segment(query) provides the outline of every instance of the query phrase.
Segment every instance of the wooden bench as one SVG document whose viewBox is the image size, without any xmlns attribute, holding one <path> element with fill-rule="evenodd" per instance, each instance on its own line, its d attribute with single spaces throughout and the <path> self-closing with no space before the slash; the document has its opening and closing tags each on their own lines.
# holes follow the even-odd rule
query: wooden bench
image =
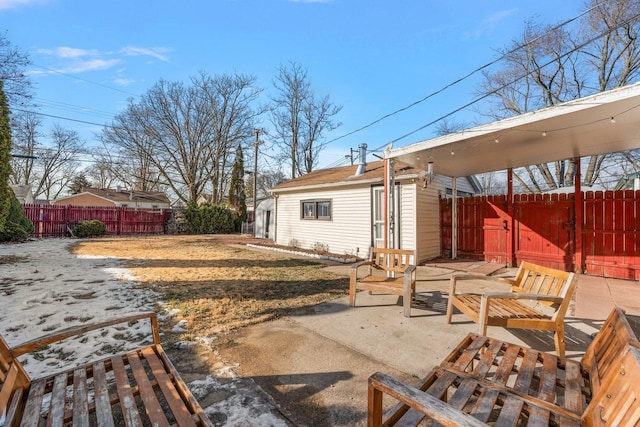
<svg viewBox="0 0 640 427">
<path fill-rule="evenodd" d="M 0 418 L 4 418 L 4 426 L 73 425 L 84 426 L 94 425 L 101 426 L 127 425 L 132 426 L 152 425 L 159 426 L 213 426 L 168 358 L 160 344 L 157 319 L 154 312 L 127 314 L 98 323 L 71 328 L 10 348 L 0 335 Z M 35 379 L 31 379 L 17 358 L 62 340 L 120 324 L 134 322 L 148 318 L 153 338 L 153 344 L 61 372 Z"/>
<path fill-rule="evenodd" d="M 554 331 L 554 342 L 558 356 L 563 357 L 565 353 L 564 328 L 564 318 L 577 282 L 577 275 L 571 273 L 540 266 L 526 262 L 522 262 L 514 279 L 497 278 L 481 275 L 455 274 L 451 277 L 446 316 L 446 320 L 450 324 L 454 306 L 479 325 L 479 335 L 486 335 L 488 326 L 499 326 L 510 328 L 545 330 Z M 461 293 L 456 287 L 461 280 L 481 280 L 510 285 L 509 292 Z M 541 304 L 541 307 L 536 307 L 534 303 Z"/>
<path fill-rule="evenodd" d="M 349 303 L 351 307 L 355 306 L 357 290 L 366 290 L 373 292 L 389 293 L 403 296 L 404 316 L 410 317 L 411 303 L 415 295 L 416 269 L 414 251 L 397 249 L 371 248 L 369 254 L 369 260 L 356 263 L 351 266 L 350 275 Z"/>
<path fill-rule="evenodd" d="M 416 425 L 429 419 L 446 426 L 471 425 L 577 425 L 636 426 L 640 421 L 640 345 L 623 312 L 618 309 L 614 309 L 587 350 L 580 362 L 471 333 L 414 388 L 380 372 L 369 378 L 369 426 Z M 383 417 L 382 409 L 385 394 L 400 402 Z"/>
</svg>

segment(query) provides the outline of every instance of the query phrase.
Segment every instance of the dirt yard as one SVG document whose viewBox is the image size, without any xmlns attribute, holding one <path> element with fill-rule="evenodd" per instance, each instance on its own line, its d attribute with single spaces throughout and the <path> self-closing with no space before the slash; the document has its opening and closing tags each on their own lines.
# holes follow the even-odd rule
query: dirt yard
<svg viewBox="0 0 640 427">
<path fill-rule="evenodd" d="M 79 242 L 72 247 L 72 252 L 78 255 L 117 257 L 124 260 L 120 265 L 129 270 L 139 284 L 161 294 L 165 310 L 173 312 L 185 330 L 178 339 L 191 341 L 196 337 L 211 337 L 245 326 L 276 318 L 296 310 L 315 305 L 333 299 L 348 292 L 348 280 L 323 270 L 324 262 L 232 244 L 238 239 L 227 236 L 200 235 L 196 236 L 165 236 L 93 239 Z"/>
<path fill-rule="evenodd" d="M 11 346 L 50 332 L 130 311 L 153 310 L 158 312 L 161 325 L 163 346 L 214 424 L 221 426 L 291 426 L 290 420 L 252 379 L 236 375 L 237 363 L 225 360 L 221 350 L 231 342 L 228 335 L 252 325 L 305 309 L 309 310 L 321 303 L 348 293 L 348 278 L 323 269 L 331 262 L 262 249 L 248 248 L 238 236 L 155 236 L 75 240 L 71 239 L 33 240 L 25 243 L 0 245 L 0 294 L 3 308 L 0 312 L 0 331 Z M 97 338 L 89 344 L 67 343 L 22 360 L 30 374 L 39 377 L 41 373 L 85 363 L 135 340 L 144 340 L 146 336 L 133 328 L 128 333 Z"/>
</svg>

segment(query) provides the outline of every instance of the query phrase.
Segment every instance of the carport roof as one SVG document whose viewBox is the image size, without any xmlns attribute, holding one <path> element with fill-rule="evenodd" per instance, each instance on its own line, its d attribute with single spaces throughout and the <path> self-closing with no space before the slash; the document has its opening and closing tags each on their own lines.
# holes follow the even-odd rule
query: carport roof
<svg viewBox="0 0 640 427">
<path fill-rule="evenodd" d="M 433 173 L 454 177 L 508 169 L 561 160 L 640 148 L 640 83 L 638 83 L 510 118 L 391 150 L 385 156 L 427 171 L 428 162 L 433 161 Z"/>
</svg>

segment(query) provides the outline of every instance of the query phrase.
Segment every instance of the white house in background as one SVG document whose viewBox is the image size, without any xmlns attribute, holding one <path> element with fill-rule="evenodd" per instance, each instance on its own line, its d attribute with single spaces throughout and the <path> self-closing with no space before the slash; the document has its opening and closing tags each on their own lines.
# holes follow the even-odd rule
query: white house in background
<svg viewBox="0 0 640 427">
<path fill-rule="evenodd" d="M 75 206 L 106 207 L 125 207 L 141 209 L 171 209 L 170 201 L 164 192 L 151 192 L 128 190 L 119 187 L 114 189 L 83 188 L 83 192 L 57 199 L 51 204 L 64 206 L 68 205 Z"/>
<path fill-rule="evenodd" d="M 275 220 L 275 200 L 272 196 L 267 198 L 259 199 L 256 206 L 255 225 L 255 237 L 269 239 L 273 239 Z"/>
<path fill-rule="evenodd" d="M 34 204 L 34 199 L 31 185 L 27 184 L 16 185 L 10 184 L 10 188 L 13 190 L 14 194 L 19 202 L 24 205 L 25 204 Z"/>
<path fill-rule="evenodd" d="M 275 203 L 275 225 L 272 239 L 278 244 L 311 249 L 320 245 L 332 253 L 353 255 L 364 258 L 368 256 L 370 246 L 381 246 L 384 241 L 384 161 L 369 163 L 315 171 L 277 186 L 271 190 Z M 435 175 L 426 181 L 423 171 L 396 162 L 395 189 L 395 210 L 397 219 L 394 228 L 394 247 L 416 251 L 417 262 L 438 257 L 441 253 L 439 196 L 445 197 L 452 192 L 452 178 Z M 474 195 L 482 191 L 475 177 L 457 179 L 456 188 L 458 196 Z"/>
</svg>

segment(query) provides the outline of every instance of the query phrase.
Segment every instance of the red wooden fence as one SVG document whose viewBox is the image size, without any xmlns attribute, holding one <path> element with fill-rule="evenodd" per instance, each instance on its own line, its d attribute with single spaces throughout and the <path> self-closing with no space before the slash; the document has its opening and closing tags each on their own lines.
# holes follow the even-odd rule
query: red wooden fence
<svg viewBox="0 0 640 427">
<path fill-rule="evenodd" d="M 166 224 L 171 214 L 171 209 L 139 209 L 120 207 L 89 207 L 67 206 L 35 205 L 23 205 L 24 213 L 34 224 L 33 237 L 60 237 L 69 236 L 69 230 L 79 222 L 83 220 L 98 220 L 104 223 L 109 235 L 157 234 L 164 234 Z"/>
<path fill-rule="evenodd" d="M 509 215 L 506 196 L 472 197 L 457 199 L 458 227 L 457 251 L 459 258 L 479 259 L 515 265 L 524 260 L 569 271 L 582 271 L 595 275 L 640 280 L 640 191 L 582 192 L 582 218 L 576 218 L 575 194 L 531 195 L 523 194 L 514 196 L 511 207 L 513 215 Z M 452 247 L 451 216 L 451 199 L 441 199 L 441 239 L 443 256 L 450 256 Z M 582 250 L 577 252 L 575 230 L 577 223 L 582 224 Z M 512 239 L 513 254 L 507 253 L 508 239 Z M 581 253 L 581 259 L 576 259 L 576 253 Z"/>
<path fill-rule="evenodd" d="M 603 276 L 631 279 L 640 279 L 640 240 L 640 191 L 614 191 L 585 193 L 584 200 L 583 241 L 583 247 L 585 270 L 591 274 Z"/>
</svg>

